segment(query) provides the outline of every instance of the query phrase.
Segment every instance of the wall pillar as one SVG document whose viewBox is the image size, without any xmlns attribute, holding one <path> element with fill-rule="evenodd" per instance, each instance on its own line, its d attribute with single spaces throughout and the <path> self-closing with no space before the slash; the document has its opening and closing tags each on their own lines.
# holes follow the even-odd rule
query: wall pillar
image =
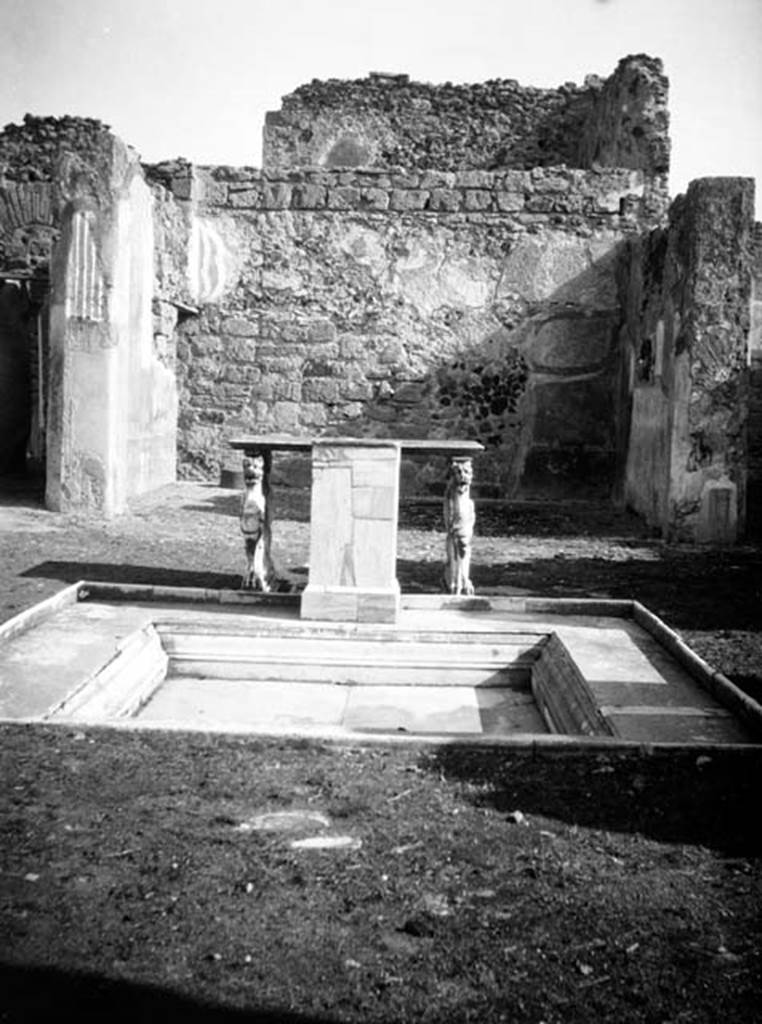
<svg viewBox="0 0 762 1024">
<path fill-rule="evenodd" d="M 70 153 L 64 160 L 61 182 L 61 235 L 51 266 L 50 363 L 50 395 L 48 413 L 46 505 L 55 511 L 88 510 L 108 516 L 125 511 L 129 496 L 175 480 L 177 400 L 173 368 L 162 364 L 154 351 L 152 304 L 154 287 L 152 195 L 143 178 L 138 158 L 115 138 L 109 136 L 87 162 Z"/>
</svg>

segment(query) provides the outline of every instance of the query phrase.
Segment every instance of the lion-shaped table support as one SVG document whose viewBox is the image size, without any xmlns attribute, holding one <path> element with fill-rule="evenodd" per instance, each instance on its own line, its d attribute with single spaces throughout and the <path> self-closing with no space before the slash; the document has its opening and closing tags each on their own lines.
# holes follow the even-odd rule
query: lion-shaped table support
<svg viewBox="0 0 762 1024">
<path fill-rule="evenodd" d="M 446 561 L 444 579 L 446 592 L 456 595 L 472 595 L 475 591 L 470 578 L 471 547 L 475 521 L 475 506 L 470 494 L 470 488 L 473 478 L 472 459 L 463 457 L 455 457 L 450 460 L 447 477 L 443 508 L 446 537 Z"/>
<path fill-rule="evenodd" d="M 269 453 L 254 453 L 243 458 L 244 489 L 241 506 L 240 526 L 244 539 L 246 562 L 246 568 L 242 581 L 242 588 L 269 593 L 274 573 L 270 554 L 271 536 L 271 512 L 269 498 Z"/>
</svg>

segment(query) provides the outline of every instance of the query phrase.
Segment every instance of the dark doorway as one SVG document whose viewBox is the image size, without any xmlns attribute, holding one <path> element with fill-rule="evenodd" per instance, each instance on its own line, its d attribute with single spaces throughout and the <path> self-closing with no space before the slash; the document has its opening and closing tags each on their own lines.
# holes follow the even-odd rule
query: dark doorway
<svg viewBox="0 0 762 1024">
<path fill-rule="evenodd" d="M 44 481 L 45 443 L 45 407 L 46 399 L 48 278 L 0 276 L 0 487 L 4 490 L 15 487 L 19 479 Z"/>
</svg>

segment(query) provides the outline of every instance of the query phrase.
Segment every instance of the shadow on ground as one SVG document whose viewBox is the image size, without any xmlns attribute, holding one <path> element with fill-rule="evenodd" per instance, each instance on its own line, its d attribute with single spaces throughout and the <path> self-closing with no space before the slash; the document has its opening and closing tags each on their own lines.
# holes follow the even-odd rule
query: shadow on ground
<svg viewBox="0 0 762 1024">
<path fill-rule="evenodd" d="M 328 1019 L 301 1015 L 278 1009 L 237 1010 L 196 1001 L 166 989 L 107 978 L 93 974 L 68 972 L 56 969 L 2 964 L 0 968 L 0 988 L 3 992 L 2 1021 L 6 1024 L 46 1024 L 60 1017 L 63 1007 L 80 1024 L 101 1024 L 107 1020 L 111 1024 L 141 1024 L 155 1021 L 164 1024 L 327 1024 Z"/>
<path fill-rule="evenodd" d="M 471 803 L 509 813 L 519 810 L 526 816 L 540 816 L 587 828 L 639 834 L 661 842 L 700 845 L 737 855 L 762 855 L 762 835 L 758 827 L 758 781 L 762 767 L 762 751 L 657 752 L 647 756 L 643 752 L 602 754 L 578 753 L 523 755 L 496 750 L 446 746 L 422 761 L 427 770 L 467 785 L 465 791 Z"/>
<path fill-rule="evenodd" d="M 43 474 L 6 474 L 0 475 L 0 507 L 5 506 L 39 509 L 44 509 L 45 481 Z"/>
<path fill-rule="evenodd" d="M 241 582 L 240 574 L 219 573 L 120 563 L 102 563 L 67 561 L 47 561 L 34 566 L 19 575 L 23 577 L 54 579 L 67 583 L 74 583 L 84 580 L 95 582 L 138 584 L 146 586 L 160 586 L 191 587 L 209 589 L 239 589 Z"/>
<path fill-rule="evenodd" d="M 683 550 L 673 549 L 648 558 L 631 557 L 615 558 L 578 557 L 568 554 L 531 558 L 524 550 L 516 561 L 472 562 L 471 577 L 478 593 L 486 594 L 507 587 L 544 597 L 604 597 L 639 601 L 678 629 L 760 629 L 762 625 L 762 551 Z M 441 589 L 442 560 L 419 561 L 397 559 L 397 574 L 402 590 L 437 592 Z"/>
</svg>

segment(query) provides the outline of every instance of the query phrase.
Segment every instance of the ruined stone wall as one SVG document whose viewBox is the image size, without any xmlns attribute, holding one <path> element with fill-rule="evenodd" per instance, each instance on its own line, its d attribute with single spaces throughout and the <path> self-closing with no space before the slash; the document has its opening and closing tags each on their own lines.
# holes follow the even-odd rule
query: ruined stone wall
<svg viewBox="0 0 762 1024">
<path fill-rule="evenodd" d="M 632 400 L 625 487 L 626 501 L 672 540 L 731 542 L 743 533 L 746 483 L 748 400 L 748 354 L 753 256 L 753 183 L 751 179 L 698 179 L 671 206 L 668 227 L 632 241 L 624 281 L 625 324 L 623 330 Z"/>
<path fill-rule="evenodd" d="M 608 80 L 589 75 L 582 87 L 570 82 L 555 89 L 528 88 L 509 78 L 468 85 L 412 83 L 406 75 L 371 74 L 367 79 L 352 81 L 313 81 L 283 98 L 281 110 L 269 113 L 264 127 L 263 168 L 270 175 L 307 167 L 352 167 L 430 169 L 457 171 L 502 168 L 527 169 L 565 164 L 572 167 L 613 166 L 643 169 L 652 174 L 666 174 L 669 166 L 667 87 L 660 61 L 641 55 L 624 58 Z"/>
<path fill-rule="evenodd" d="M 650 175 L 661 175 L 669 172 L 670 152 L 668 100 L 668 79 L 663 75 L 662 61 L 643 55 L 624 58 L 610 78 L 598 82 L 592 93 L 591 111 L 583 123 L 577 158 L 578 165 L 584 167 L 596 165 L 642 169 Z"/>
<path fill-rule="evenodd" d="M 84 160 L 79 171 L 93 183 L 95 171 L 87 170 L 88 154 L 92 156 L 91 165 L 99 162 L 98 154 L 111 148 L 112 140 L 107 127 L 94 119 L 70 117 L 38 117 L 26 115 L 21 125 L 9 124 L 0 132 L 0 270 L 12 271 L 47 272 L 54 243 L 57 238 L 60 215 L 58 188 L 63 153 L 79 154 Z"/>
<path fill-rule="evenodd" d="M 156 350 L 152 301 L 155 290 L 154 269 L 153 198 L 134 152 L 95 120 L 74 118 L 39 118 L 27 116 L 22 125 L 9 125 L 0 135 L 0 276 L 25 283 L 47 322 L 40 323 L 40 339 L 49 341 L 49 351 L 38 352 L 30 333 L 31 383 L 39 385 L 44 399 L 34 407 L 46 429 L 46 503 L 55 509 L 86 508 L 108 513 L 123 509 L 127 497 L 175 478 L 176 388 L 172 361 Z M 30 375 L 16 374 L 15 388 L 29 386 Z M 50 296 L 39 296 L 50 280 Z"/>
<path fill-rule="evenodd" d="M 616 340 L 620 317 L 615 275 L 618 248 L 624 238 L 659 217 L 662 191 L 638 171 L 583 171 L 564 168 L 486 172 L 312 171 L 274 177 L 248 169 L 163 167 L 158 172 L 187 206 L 192 233 L 200 239 L 190 272 L 207 294 L 199 319 L 187 323 L 177 349 L 180 402 L 178 441 L 182 473 L 214 477 L 226 455 L 226 439 L 240 432 L 477 438 L 489 446 L 477 469 L 483 494 L 608 494 L 613 480 L 618 413 L 610 383 L 617 370 Z M 407 467 L 403 484 L 419 492 L 440 481 L 437 469 Z"/>
</svg>

